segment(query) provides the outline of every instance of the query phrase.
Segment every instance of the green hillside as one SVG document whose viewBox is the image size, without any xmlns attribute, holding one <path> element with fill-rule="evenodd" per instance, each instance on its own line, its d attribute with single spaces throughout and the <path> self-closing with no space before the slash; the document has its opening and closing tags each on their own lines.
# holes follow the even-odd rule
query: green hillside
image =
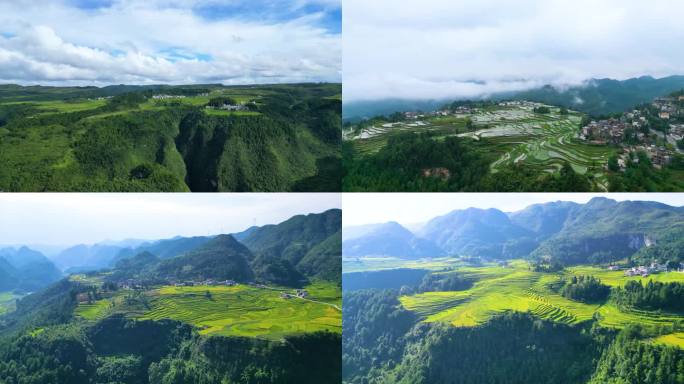
<svg viewBox="0 0 684 384">
<path fill-rule="evenodd" d="M 271 191 L 303 190 L 304 186 L 312 187 L 311 178 L 328 181 L 315 190 L 339 191 L 339 142 L 341 101 L 329 97 L 340 93 L 340 84 L 294 84 L 288 85 L 225 87 L 215 85 L 94 88 L 64 88 L 0 86 L 0 162 L 7 165 L 0 172 L 0 189 L 7 191 Z M 210 101 L 223 96 L 240 104 L 241 110 L 231 111 L 210 105 Z"/>
</svg>

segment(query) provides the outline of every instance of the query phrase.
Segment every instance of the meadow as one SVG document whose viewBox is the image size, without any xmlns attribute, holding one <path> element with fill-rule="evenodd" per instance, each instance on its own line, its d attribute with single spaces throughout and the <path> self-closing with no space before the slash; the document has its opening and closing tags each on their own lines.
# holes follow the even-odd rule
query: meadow
<svg viewBox="0 0 684 384">
<path fill-rule="evenodd" d="M 114 313 L 123 313 L 132 318 L 153 320 L 170 319 L 185 322 L 198 328 L 201 335 L 243 336 L 267 339 L 280 339 L 284 336 L 319 331 L 341 332 L 341 291 L 336 285 L 324 282 L 316 282 L 304 288 L 310 293 L 306 299 L 294 298 L 285 299 L 280 297 L 281 292 L 293 293 L 293 289 L 279 288 L 259 288 L 246 285 L 229 286 L 202 286 L 186 287 L 164 286 L 147 291 L 143 295 L 143 305 L 131 305 L 132 290 L 121 290 L 112 296 L 90 303 L 81 303 L 74 314 L 88 321 L 95 321 Z"/>
<path fill-rule="evenodd" d="M 555 288 L 564 279 L 576 274 L 590 274 L 600 278 L 603 283 L 612 286 L 622 286 L 629 280 L 641 280 L 645 283 L 650 279 L 663 282 L 684 282 L 684 273 L 676 272 L 661 273 L 644 278 L 638 277 L 624 277 L 620 271 L 608 271 L 593 267 L 583 266 L 572 268 L 556 273 L 534 272 L 525 261 L 517 260 L 507 266 L 489 265 L 481 267 L 461 267 L 454 270 L 435 273 L 457 273 L 464 278 L 473 282 L 473 287 L 462 291 L 430 292 L 401 296 L 400 301 L 403 307 L 416 313 L 424 322 L 446 322 L 458 327 L 471 327 L 483 324 L 496 315 L 507 311 L 528 312 L 539 318 L 572 325 L 595 319 L 601 326 L 616 329 L 620 329 L 631 323 L 637 323 L 645 326 L 653 331 L 667 329 L 666 334 L 658 337 L 655 342 L 681 346 L 681 333 L 684 328 L 684 314 L 619 308 L 610 301 L 604 303 L 590 304 L 572 300 L 560 295 Z"/>
</svg>

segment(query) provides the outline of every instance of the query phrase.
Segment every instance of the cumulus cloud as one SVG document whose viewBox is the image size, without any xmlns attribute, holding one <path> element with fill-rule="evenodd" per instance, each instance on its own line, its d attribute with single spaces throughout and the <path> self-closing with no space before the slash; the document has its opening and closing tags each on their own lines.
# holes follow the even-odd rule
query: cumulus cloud
<svg viewBox="0 0 684 384">
<path fill-rule="evenodd" d="M 24 84 L 68 84 L 83 85 L 173 83 L 216 83 L 235 84 L 341 80 L 341 36 L 335 29 L 334 15 L 339 11 L 339 0 L 298 0 L 279 7 L 272 6 L 273 1 L 219 0 L 98 0 L 20 1 L 0 2 L 0 82 L 12 82 Z"/>
<path fill-rule="evenodd" d="M 684 51 L 679 48 L 684 38 L 684 3 L 676 0 L 654 0 L 646 2 L 639 0 L 518 0 L 514 1 L 494 0 L 428 0 L 415 2 L 344 0 L 343 39 L 344 101 L 390 98 L 421 99 L 482 96 L 496 92 L 521 90 L 548 84 L 560 87 L 581 84 L 592 78 L 607 77 L 621 79 L 645 75 L 660 77 L 675 74 L 684 74 Z"/>
</svg>

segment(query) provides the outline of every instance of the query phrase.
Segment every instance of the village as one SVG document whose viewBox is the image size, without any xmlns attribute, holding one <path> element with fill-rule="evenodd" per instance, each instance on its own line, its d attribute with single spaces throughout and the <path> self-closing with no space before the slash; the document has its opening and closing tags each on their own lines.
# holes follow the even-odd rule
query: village
<svg viewBox="0 0 684 384">
<path fill-rule="evenodd" d="M 684 263 L 673 263 L 678 267 L 673 268 L 672 262 L 661 264 L 653 261 L 650 265 L 646 266 L 643 265 L 629 268 L 624 270 L 624 276 L 629 277 L 639 276 L 643 277 L 647 277 L 653 274 L 672 271 L 684 273 Z M 610 265 L 607 269 L 611 271 L 617 271 L 622 270 L 619 266 L 615 265 Z"/>
<path fill-rule="evenodd" d="M 629 162 L 639 162 L 636 153 L 641 152 L 647 155 L 654 168 L 660 169 L 671 162 L 676 151 L 684 152 L 678 145 L 684 137 L 684 124 L 680 122 L 684 117 L 684 96 L 677 97 L 663 97 L 655 99 L 649 106 L 624 113 L 620 116 L 596 121 L 592 120 L 585 126 L 581 128 L 578 138 L 591 144 L 598 145 L 613 145 L 620 146 L 622 151 L 618 159 L 618 165 L 621 170 L 625 170 Z M 667 134 L 654 128 L 654 123 L 667 128 Z"/>
<path fill-rule="evenodd" d="M 191 280 L 179 282 L 171 281 L 161 285 L 171 285 L 177 287 L 190 287 L 213 286 L 237 286 L 240 284 L 233 280 L 219 280 L 207 279 L 203 280 L 193 281 Z M 149 288 L 149 284 L 141 280 L 133 279 L 126 279 L 128 280 L 117 283 L 117 287 L 120 289 L 129 290 L 140 290 Z M 293 293 L 281 292 L 280 296 L 282 299 L 299 298 L 305 298 L 309 296 L 309 292 L 304 289 L 296 289 Z M 268 289 L 280 291 L 282 290 L 279 288 L 273 288 L 263 284 L 254 282 L 250 282 L 246 285 L 261 289 Z"/>
</svg>

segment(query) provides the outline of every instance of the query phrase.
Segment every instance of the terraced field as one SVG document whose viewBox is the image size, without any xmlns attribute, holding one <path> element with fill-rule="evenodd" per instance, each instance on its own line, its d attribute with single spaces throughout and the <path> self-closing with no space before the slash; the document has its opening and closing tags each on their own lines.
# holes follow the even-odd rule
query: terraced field
<svg viewBox="0 0 684 384">
<path fill-rule="evenodd" d="M 359 154 L 374 153 L 384 146 L 391 135 L 404 131 L 421 132 L 436 132 L 441 136 L 455 135 L 472 139 L 480 144 L 486 152 L 496 153 L 498 158 L 491 163 L 491 172 L 496 173 L 501 167 L 521 163 L 534 168 L 541 172 L 554 172 L 560 169 L 566 160 L 580 174 L 591 174 L 594 178 L 594 183 L 600 188 L 607 189 L 607 179 L 603 168 L 615 150 L 606 146 L 596 146 L 581 142 L 576 138 L 582 118 L 580 113 L 572 112 L 561 116 L 559 108 L 550 107 L 551 113 L 547 114 L 534 113 L 531 106 L 500 106 L 481 109 L 471 114 L 433 117 L 426 117 L 413 122 L 381 123 L 355 133 L 347 132 L 345 138 L 352 141 Z M 473 120 L 473 129 L 466 128 L 466 118 Z"/>
<path fill-rule="evenodd" d="M 242 285 L 232 287 L 220 286 L 205 286 L 185 287 L 165 286 L 143 293 L 144 304 L 132 304 L 128 301 L 132 291 L 120 290 L 106 298 L 90 303 L 82 303 L 77 306 L 74 315 L 87 321 L 96 321 L 115 313 L 120 313 L 132 318 L 157 320 L 171 319 L 189 323 L 199 328 L 201 334 L 209 335 L 244 336 L 272 339 L 279 339 L 287 335 L 318 331 L 341 332 L 341 310 L 342 300 L 340 288 L 333 284 L 322 282 L 318 282 L 305 287 L 309 294 L 306 299 L 296 298 L 284 299 L 280 297 L 281 292 L 291 292 L 293 289 L 275 288 L 265 289 Z"/>
<path fill-rule="evenodd" d="M 341 293 L 332 298 L 330 290 L 319 285 L 310 288 L 311 296 L 306 300 L 297 298 L 287 299 L 280 298 L 280 290 L 262 289 L 242 285 L 234 287 L 163 287 L 151 293 L 151 309 L 140 318 L 157 320 L 166 318 L 187 322 L 200 328 L 200 334 L 247 336 L 274 339 L 279 339 L 286 335 L 325 330 L 335 332 L 341 332 Z"/>
<path fill-rule="evenodd" d="M 532 272 L 523 261 L 512 262 L 509 267 L 491 266 L 478 268 L 470 267 L 457 268 L 456 272 L 475 283 L 469 290 L 450 292 L 430 292 L 400 297 L 401 304 L 407 309 L 415 312 L 427 322 L 448 322 L 456 326 L 475 326 L 485 322 L 495 315 L 507 311 L 529 312 L 540 318 L 568 324 L 576 324 L 596 317 L 601 325 L 613 328 L 621 328 L 630 323 L 638 323 L 648 326 L 677 326 L 684 321 L 684 315 L 636 310 L 622 311 L 610 302 L 603 304 L 586 304 L 568 299 L 555 292 L 551 287 L 562 279 L 574 274 L 592 274 L 611 286 L 623 285 L 626 281 L 640 277 L 628 278 L 619 276 L 622 272 L 605 271 L 592 267 L 576 267 L 561 273 Z M 652 275 L 654 280 L 684 282 L 684 274 L 675 272 Z M 659 342 L 671 342 L 676 344 L 681 334 L 659 338 Z"/>
</svg>

